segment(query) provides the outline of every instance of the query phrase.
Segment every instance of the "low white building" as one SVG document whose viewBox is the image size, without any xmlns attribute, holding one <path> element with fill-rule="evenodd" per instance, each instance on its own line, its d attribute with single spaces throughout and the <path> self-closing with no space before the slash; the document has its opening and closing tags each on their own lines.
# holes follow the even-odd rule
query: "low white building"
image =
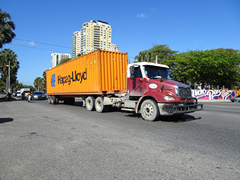
<svg viewBox="0 0 240 180">
<path fill-rule="evenodd" d="M 71 55 L 66 53 L 65 54 L 57 53 L 52 53 L 51 56 L 51 68 L 53 68 L 59 64 L 62 59 L 71 58 Z"/>
<path fill-rule="evenodd" d="M 111 51 L 119 52 L 119 47 L 115 44 L 111 44 L 110 48 L 110 52 Z"/>
</svg>

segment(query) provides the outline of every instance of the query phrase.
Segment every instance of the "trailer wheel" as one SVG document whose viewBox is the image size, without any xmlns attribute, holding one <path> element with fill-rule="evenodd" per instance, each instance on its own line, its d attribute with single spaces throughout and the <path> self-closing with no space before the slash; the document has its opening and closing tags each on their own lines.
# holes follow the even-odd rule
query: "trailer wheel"
<svg viewBox="0 0 240 180">
<path fill-rule="evenodd" d="M 59 97 L 55 96 L 56 100 L 56 104 L 59 104 Z"/>
<path fill-rule="evenodd" d="M 104 110 L 104 102 L 102 97 L 97 97 L 95 101 L 95 108 L 97 112 L 102 113 Z"/>
<path fill-rule="evenodd" d="M 94 97 L 90 96 L 88 96 L 85 101 L 86 101 L 86 109 L 90 111 L 93 111 L 94 109 L 95 100 Z"/>
<path fill-rule="evenodd" d="M 142 103 L 141 108 L 141 115 L 144 120 L 148 121 L 152 121 L 156 120 L 159 115 L 159 110 L 157 105 L 156 102 L 150 99 L 146 100 Z"/>
<path fill-rule="evenodd" d="M 48 99 L 48 103 L 51 104 L 51 98 L 52 98 L 49 94 Z"/>
<path fill-rule="evenodd" d="M 56 97 L 55 96 L 51 96 L 51 101 L 50 99 L 51 103 L 49 104 L 56 104 Z"/>
</svg>

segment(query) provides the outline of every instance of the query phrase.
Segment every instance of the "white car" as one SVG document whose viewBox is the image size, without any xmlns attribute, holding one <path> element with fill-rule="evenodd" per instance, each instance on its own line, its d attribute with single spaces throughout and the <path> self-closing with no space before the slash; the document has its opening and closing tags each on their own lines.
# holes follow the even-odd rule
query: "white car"
<svg viewBox="0 0 240 180">
<path fill-rule="evenodd" d="M 17 92 L 16 96 L 19 97 L 21 97 L 21 95 L 20 91 L 17 91 Z"/>
</svg>

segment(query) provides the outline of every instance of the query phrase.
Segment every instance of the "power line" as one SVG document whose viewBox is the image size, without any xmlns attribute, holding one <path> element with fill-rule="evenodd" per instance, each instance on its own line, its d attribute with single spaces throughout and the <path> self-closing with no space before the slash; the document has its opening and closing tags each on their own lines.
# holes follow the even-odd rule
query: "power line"
<svg viewBox="0 0 240 180">
<path fill-rule="evenodd" d="M 14 38 L 15 39 L 20 41 L 31 42 L 45 45 L 54 46 L 59 47 L 73 49 L 70 47 L 63 46 L 51 44 L 39 42 L 27 40 Z"/>
<path fill-rule="evenodd" d="M 50 49 L 52 50 L 48 49 L 40 48 L 28 46 L 21 45 L 17 44 L 11 43 L 11 45 L 20 46 L 30 48 L 43 50 L 52 51 L 58 51 L 60 50 L 56 50 Z"/>
</svg>

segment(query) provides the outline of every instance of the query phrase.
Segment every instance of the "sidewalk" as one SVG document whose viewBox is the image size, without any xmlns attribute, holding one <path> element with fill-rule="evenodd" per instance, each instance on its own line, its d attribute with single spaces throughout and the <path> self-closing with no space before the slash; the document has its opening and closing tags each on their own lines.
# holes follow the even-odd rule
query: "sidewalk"
<svg viewBox="0 0 240 180">
<path fill-rule="evenodd" d="M 198 102 L 203 102 L 216 103 L 230 103 L 232 102 L 228 99 L 229 100 L 198 100 Z"/>
</svg>

